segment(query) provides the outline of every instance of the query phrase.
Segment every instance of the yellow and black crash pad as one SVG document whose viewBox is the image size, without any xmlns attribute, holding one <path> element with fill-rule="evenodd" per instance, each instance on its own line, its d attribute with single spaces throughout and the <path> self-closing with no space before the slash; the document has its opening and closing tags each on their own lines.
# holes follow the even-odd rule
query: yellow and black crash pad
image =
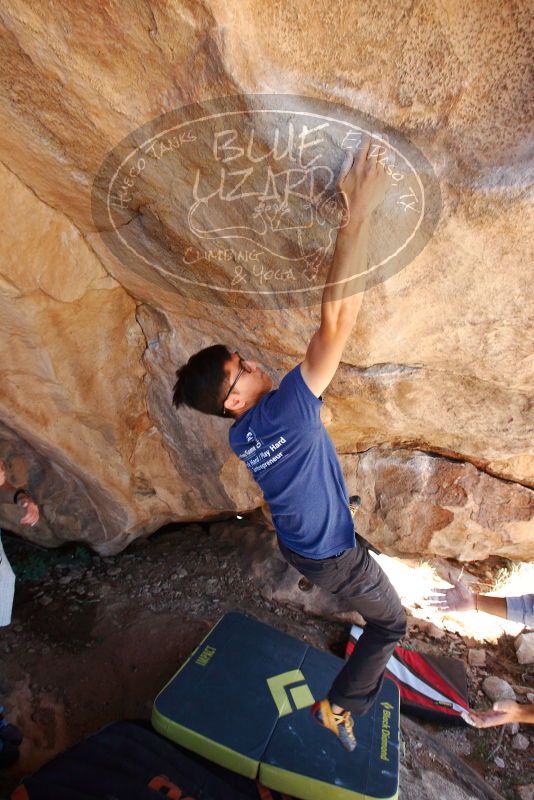
<svg viewBox="0 0 534 800">
<path fill-rule="evenodd" d="M 343 660 L 240 613 L 231 612 L 224 615 L 155 699 L 152 717 L 153 728 L 168 738 L 224 767 L 258 781 L 267 787 L 304 800 L 371 800 L 397 797 L 399 757 L 399 693 L 394 682 L 386 678 L 376 702 L 366 715 L 355 718 L 356 749 L 351 753 L 345 751 L 335 736 L 317 723 L 310 714 L 309 707 L 315 700 L 325 697 L 336 675 L 344 664 Z"/>
</svg>

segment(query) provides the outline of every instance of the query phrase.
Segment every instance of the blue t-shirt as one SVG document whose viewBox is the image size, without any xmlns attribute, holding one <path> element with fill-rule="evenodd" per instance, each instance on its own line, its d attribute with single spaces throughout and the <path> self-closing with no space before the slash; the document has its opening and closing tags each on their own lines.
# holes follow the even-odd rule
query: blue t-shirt
<svg viewBox="0 0 534 800">
<path fill-rule="evenodd" d="M 270 509 L 277 534 L 286 547 L 308 558 L 323 559 L 355 546 L 354 524 L 350 510 L 345 481 L 334 446 L 320 418 L 321 398 L 317 398 L 304 381 L 299 364 L 284 376 L 278 389 L 272 390 L 262 397 L 260 401 L 234 422 L 229 431 L 229 442 L 232 449 L 245 463 L 262 490 Z"/>
</svg>

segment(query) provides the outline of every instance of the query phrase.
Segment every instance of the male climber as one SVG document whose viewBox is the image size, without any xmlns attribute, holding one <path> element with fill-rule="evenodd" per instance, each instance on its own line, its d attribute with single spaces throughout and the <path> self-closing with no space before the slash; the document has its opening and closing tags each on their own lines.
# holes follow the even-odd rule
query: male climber
<svg viewBox="0 0 534 800">
<path fill-rule="evenodd" d="M 335 375 L 346 343 L 355 324 L 362 298 L 349 279 L 366 271 L 370 219 L 375 208 L 381 203 L 389 185 L 389 169 L 371 154 L 371 139 L 366 135 L 356 156 L 348 152 L 336 184 L 345 201 L 345 223 L 338 232 L 335 250 L 322 297 L 320 325 L 310 341 L 304 360 L 285 375 L 275 391 L 270 378 L 252 361 L 243 359 L 237 351 L 219 343 L 195 353 L 178 371 L 172 401 L 177 408 L 183 403 L 204 413 L 233 418 L 228 437 L 233 451 L 244 461 L 263 492 L 270 509 L 280 549 L 285 559 L 310 581 L 345 599 L 367 622 L 357 647 L 334 681 L 327 697 L 315 703 L 311 709 L 316 721 L 338 736 L 341 743 L 349 752 L 356 747 L 352 716 L 364 715 L 376 699 L 381 686 L 386 663 L 406 629 L 405 615 L 398 596 L 382 570 L 356 538 L 345 482 L 335 448 L 321 420 L 322 395 Z"/>
</svg>

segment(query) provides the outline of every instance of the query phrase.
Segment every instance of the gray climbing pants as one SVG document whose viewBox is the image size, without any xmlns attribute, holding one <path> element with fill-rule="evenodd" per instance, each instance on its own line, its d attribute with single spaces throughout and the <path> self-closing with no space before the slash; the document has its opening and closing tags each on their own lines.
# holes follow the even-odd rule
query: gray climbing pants
<svg viewBox="0 0 534 800">
<path fill-rule="evenodd" d="M 359 613 L 366 621 L 365 628 L 353 652 L 337 676 L 328 694 L 328 699 L 357 716 L 364 715 L 376 699 L 382 685 L 386 665 L 396 645 L 406 631 L 406 617 L 397 593 L 376 560 L 370 556 L 367 548 L 359 543 L 335 556 L 317 560 L 305 557 L 290 550 L 278 538 L 278 543 L 283 556 L 288 562 L 311 582 L 349 601 L 348 605 Z"/>
</svg>

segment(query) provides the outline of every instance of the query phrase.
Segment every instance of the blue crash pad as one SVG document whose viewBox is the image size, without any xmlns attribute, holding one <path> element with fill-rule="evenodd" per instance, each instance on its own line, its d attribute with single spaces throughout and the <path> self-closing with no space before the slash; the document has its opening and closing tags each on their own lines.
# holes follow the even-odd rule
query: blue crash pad
<svg viewBox="0 0 534 800">
<path fill-rule="evenodd" d="M 335 676 L 344 664 L 343 660 L 237 612 L 230 612 L 222 618 L 156 698 L 151 720 L 155 729 L 170 739 L 224 767 L 261 782 L 264 786 L 306 800 L 371 800 L 397 798 L 399 755 L 399 693 L 393 681 L 386 679 L 377 701 L 367 714 L 355 719 L 356 750 L 348 754 L 333 734 L 316 723 L 309 711 L 310 704 L 326 695 Z"/>
</svg>

